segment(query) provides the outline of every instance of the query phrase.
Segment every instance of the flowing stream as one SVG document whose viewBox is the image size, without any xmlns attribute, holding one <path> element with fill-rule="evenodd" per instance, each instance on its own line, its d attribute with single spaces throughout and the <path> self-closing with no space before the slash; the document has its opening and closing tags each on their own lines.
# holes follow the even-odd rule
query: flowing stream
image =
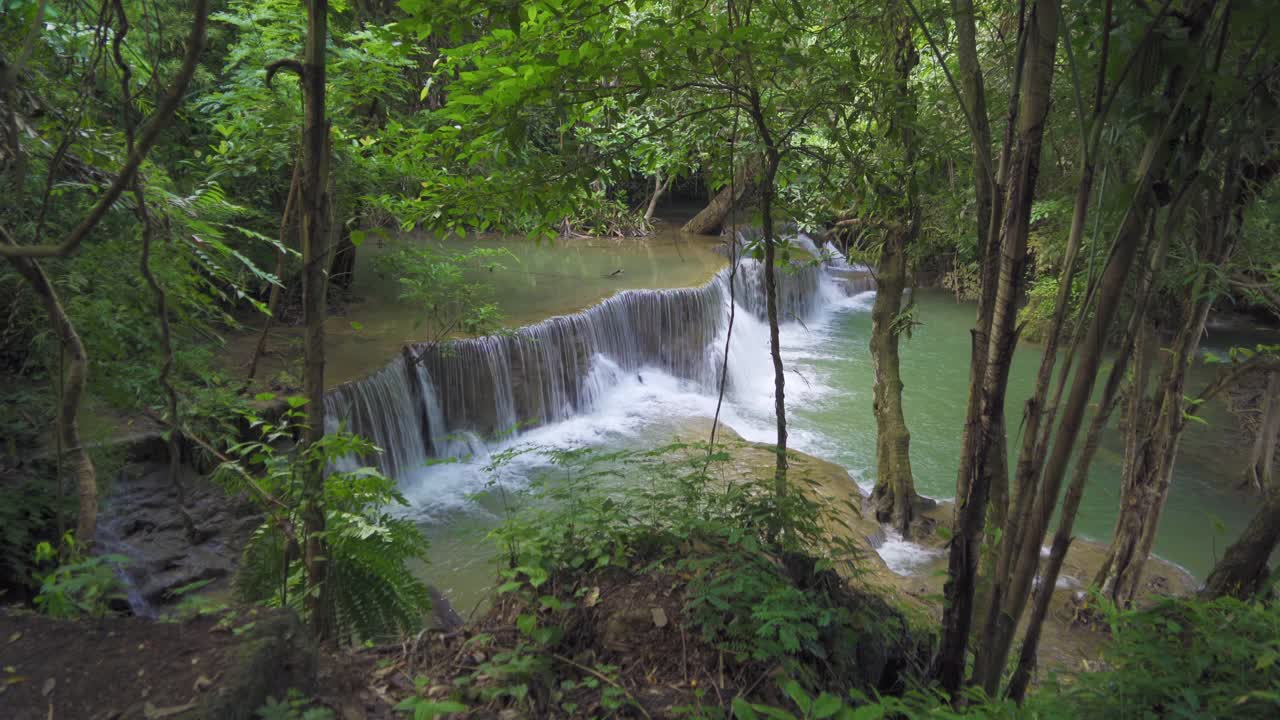
<svg viewBox="0 0 1280 720">
<path fill-rule="evenodd" d="M 373 439 L 386 453 L 366 459 L 396 478 L 432 542 L 432 565 L 423 571 L 465 614 L 493 582 L 495 547 L 483 539 L 541 465 L 536 456 L 520 456 L 496 472 L 486 469 L 494 452 L 519 445 L 559 448 L 640 446 L 668 441 L 683 419 L 706 418 L 714 414 L 729 306 L 730 275 L 726 268 L 697 288 L 622 291 L 581 312 L 554 316 L 510 333 L 433 346 L 408 344 L 377 372 L 332 389 L 325 404 L 331 429 L 343 425 Z M 791 447 L 842 464 L 865 490 L 873 483 L 875 426 L 871 410 L 872 371 L 868 348 L 873 293 L 865 270 L 839 262 L 797 264 L 782 276 L 780 294 Z M 974 309 L 939 292 L 916 291 L 920 325 L 902 347 L 904 396 L 918 491 L 947 500 L 953 492 L 968 379 L 969 335 Z M 1241 449 L 1233 420 L 1216 404 L 1204 412 L 1208 425 L 1192 425 L 1184 439 L 1155 552 L 1201 576 L 1249 519 L 1254 502 L 1232 489 Z M 749 260 L 743 261 L 734 287 L 737 301 L 722 419 L 749 441 L 773 440 L 772 376 L 760 265 Z M 1118 433 L 1110 433 L 1094 463 L 1076 534 L 1104 542 L 1116 515 L 1120 456 Z M 1023 345 L 1011 372 L 1008 413 L 1013 434 L 1040 358 L 1037 347 Z M 912 543 L 892 541 L 880 550 L 892 567 L 906 573 L 928 553 Z M 1220 352 L 1241 339 L 1233 331 L 1212 331 L 1205 349 Z M 1198 366 L 1188 387 L 1198 389 L 1210 372 Z M 796 244 L 816 255 L 814 245 L 801 235 Z"/>
</svg>

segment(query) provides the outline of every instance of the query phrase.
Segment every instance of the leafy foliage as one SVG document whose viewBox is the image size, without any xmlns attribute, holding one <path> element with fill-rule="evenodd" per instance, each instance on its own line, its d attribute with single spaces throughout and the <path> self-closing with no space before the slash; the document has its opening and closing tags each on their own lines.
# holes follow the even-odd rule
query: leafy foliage
<svg viewBox="0 0 1280 720">
<path fill-rule="evenodd" d="M 36 578 L 40 584 L 40 590 L 34 601 L 36 608 L 44 614 L 57 618 L 102 617 L 111 611 L 111 601 L 120 597 L 120 583 L 116 575 L 117 569 L 129 559 L 119 555 L 102 555 L 86 556 L 82 545 L 75 540 L 70 532 L 63 537 L 59 548 L 54 548 L 49 542 L 41 542 L 36 546 L 35 559 L 37 564 L 55 564 L 48 573 L 37 573 Z"/>
<path fill-rule="evenodd" d="M 1112 614 L 1110 621 L 1114 638 L 1106 652 L 1107 669 L 1080 676 L 1075 683 L 1060 689 L 1080 716 L 1170 717 L 1220 717 L 1253 718 L 1273 717 L 1280 705 L 1280 674 L 1276 667 L 1280 657 L 1280 605 L 1223 598 L 1209 602 L 1192 599 L 1168 599 L 1148 609 Z"/>
<path fill-rule="evenodd" d="M 430 597 L 424 584 L 413 575 L 412 566 L 425 561 L 428 547 L 425 538 L 410 519 L 393 515 L 387 507 L 407 504 L 392 480 L 368 467 L 336 470 L 347 458 L 372 455 L 378 450 L 367 441 L 344 432 L 328 433 L 321 442 L 291 453 L 278 452 L 276 445 L 296 431 L 303 401 L 290 398 L 290 408 L 276 424 L 253 418 L 261 439 L 235 444 L 230 451 L 238 460 L 222 465 L 216 475 L 233 488 L 248 490 L 260 500 L 266 517 L 248 541 L 235 587 L 243 600 L 275 606 L 288 605 L 306 616 L 305 596 L 311 592 L 299 554 L 307 539 L 302 533 L 302 515 L 306 507 L 302 494 L 302 474 L 328 465 L 324 496 L 325 536 L 329 549 L 328 600 L 335 629 L 342 636 L 354 635 L 364 639 L 396 637 L 419 628 L 430 607 Z"/>
<path fill-rule="evenodd" d="M 476 335 L 494 332 L 501 326 L 501 311 L 491 299 L 492 285 L 475 279 L 476 275 L 503 269 L 502 261 L 517 259 L 508 250 L 477 247 L 453 253 L 430 243 L 415 243 L 378 257 L 374 267 L 382 277 L 400 283 L 400 299 L 423 310 L 417 321 L 420 325 L 426 318 L 430 318 L 431 340 L 440 341 L 455 333 Z"/>
<path fill-rule="evenodd" d="M 554 468 L 541 482 L 529 508 L 517 513 L 493 533 L 509 559 L 500 591 L 527 595 L 532 603 L 558 610 L 562 602 L 555 589 L 574 585 L 572 579 L 615 568 L 629 572 L 670 572 L 684 579 L 685 615 L 704 641 L 738 665 L 779 666 L 810 688 L 838 687 L 856 681 L 856 647 L 896 645 L 914 632 L 887 607 L 848 595 L 844 578 L 857 573 L 855 546 L 828 530 L 840 522 L 834 505 L 802 491 L 807 481 L 797 476 L 794 491 L 778 497 L 769 481 L 722 482 L 716 473 L 730 466 L 732 451 L 709 452 L 704 444 L 674 444 L 646 451 L 599 452 L 584 450 L 549 452 Z M 553 647 L 561 640 L 554 622 L 522 616 L 515 621 L 536 647 Z M 625 488 L 617 489 L 616 478 L 628 478 Z M 571 602 L 593 602 L 581 595 Z"/>
</svg>

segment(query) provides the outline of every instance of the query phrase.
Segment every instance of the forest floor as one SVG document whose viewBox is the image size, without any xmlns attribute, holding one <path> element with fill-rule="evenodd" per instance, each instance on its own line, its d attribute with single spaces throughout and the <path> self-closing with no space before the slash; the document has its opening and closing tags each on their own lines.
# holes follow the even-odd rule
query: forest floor
<svg viewBox="0 0 1280 720">
<path fill-rule="evenodd" d="M 12 720 L 55 718 L 90 718 L 139 717 L 165 709 L 186 706 L 210 683 L 236 644 L 231 632 L 212 633 L 213 619 L 192 623 L 157 623 L 138 618 L 112 618 L 74 622 L 55 620 L 39 615 L 0 615 L 0 704 L 7 708 Z"/>
<path fill-rule="evenodd" d="M 588 717 L 619 705 L 636 717 L 672 717 L 680 706 L 723 706 L 737 694 L 775 692 L 769 678 L 778 669 L 733 661 L 702 640 L 686 609 L 686 578 L 664 566 L 641 573 L 618 571 L 571 579 L 572 587 L 588 590 L 581 609 L 564 621 L 569 650 L 541 658 L 541 681 L 510 680 L 523 638 L 516 619 L 529 610 L 506 595 L 460 631 L 428 631 L 397 644 L 368 648 L 341 648 L 322 653 L 312 698 L 344 720 L 403 717 L 394 707 L 407 699 L 441 703 L 465 690 L 491 699 L 474 705 L 468 717 L 508 719 L 522 716 L 503 711 L 505 692 L 526 692 L 539 707 L 561 708 L 559 715 Z M 35 615 L 0 615 L 0 706 L 10 709 L 7 718 L 163 718 L 195 713 L 212 694 L 232 685 L 243 659 L 241 634 L 252 629 L 255 621 L 236 615 L 161 623 L 135 618 L 59 622 Z M 857 571 L 845 579 L 854 597 L 908 617 L 913 628 L 935 627 L 946 559 L 942 539 L 934 532 L 917 539 L 932 557 L 909 576 L 895 573 L 874 550 L 888 539 L 878 523 L 858 510 L 859 490 L 843 467 L 798 452 L 791 460 L 791 478 L 809 495 L 843 511 L 829 529 L 859 547 Z M 1097 669 L 1107 630 L 1077 619 L 1074 594 L 1094 575 L 1105 549 L 1094 543 L 1076 542 L 1062 572 L 1069 580 L 1057 591 L 1040 647 L 1041 671 L 1070 674 Z M 744 442 L 723 425 L 719 437 L 733 459 L 718 471 L 725 482 L 773 471 L 774 453 L 769 447 Z M 1153 558 L 1143 587 L 1146 596 L 1187 594 L 1194 591 L 1196 581 L 1178 567 Z M 950 522 L 951 505 L 941 504 L 927 512 L 938 525 Z M 705 421 L 679 428 L 684 436 L 707 437 Z"/>
</svg>

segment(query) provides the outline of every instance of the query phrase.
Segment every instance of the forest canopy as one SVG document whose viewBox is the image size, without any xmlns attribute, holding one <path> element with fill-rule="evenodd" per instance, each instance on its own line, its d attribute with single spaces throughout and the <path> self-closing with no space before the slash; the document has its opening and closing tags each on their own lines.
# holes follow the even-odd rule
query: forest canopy
<svg viewBox="0 0 1280 720">
<path fill-rule="evenodd" d="M 102 610 L 96 582 L 110 583 L 99 516 L 143 434 L 159 445 L 187 544 L 200 547 L 210 532 L 191 511 L 189 481 L 250 500 L 260 523 L 239 549 L 237 591 L 245 602 L 294 608 L 326 643 L 413 635 L 436 593 L 416 569 L 434 552 L 406 513 L 404 440 L 418 465 L 467 462 L 525 431 L 584 410 L 599 348 L 643 348 L 644 360 L 599 356 L 623 370 L 696 366 L 715 407 L 701 465 L 654 468 L 621 450 L 609 460 L 684 489 L 664 520 L 634 525 L 612 503 L 654 508 L 672 497 L 586 495 L 599 552 L 634 572 L 687 573 L 707 598 L 724 589 L 696 559 L 670 557 L 715 537 L 716 561 L 742 563 L 764 610 L 729 605 L 698 620 L 706 642 L 760 643 L 750 662 L 781 666 L 797 685 L 717 700 L 720 717 L 791 717 L 773 703 L 785 694 L 805 717 L 831 717 L 861 706 L 900 716 L 969 703 L 998 715 L 1022 705 L 1037 682 L 1041 640 L 1100 446 L 1118 447 L 1116 524 L 1072 609 L 1098 629 L 1113 620 L 1114 664 L 1072 694 L 1078 712 L 1108 712 L 1107 689 L 1159 655 L 1163 631 L 1186 618 L 1188 643 L 1230 667 L 1198 709 L 1275 708 L 1277 686 L 1253 675 L 1276 661 L 1275 548 L 1280 541 L 1280 343 L 1280 195 L 1280 18 L 1269 0 L 946 0 L 625 0 L 305 0 L 0 0 L 0 295 L 7 301 L 0 322 L 0 586 L 43 608 Z M 784 335 L 831 270 L 874 286 L 867 343 L 875 433 L 868 498 L 850 483 L 848 506 L 899 540 L 935 546 L 947 576 L 918 648 L 913 626 L 897 648 L 913 658 L 912 679 L 873 699 L 823 656 L 851 601 L 824 572 L 830 537 L 797 474 L 787 393 L 808 379 L 788 371 Z M 679 237 L 716 236 L 725 268 L 707 322 L 688 295 L 651 301 L 624 341 L 580 328 L 535 336 L 503 315 L 496 276 L 528 244 L 560 252 L 580 242 L 641 243 L 680 229 Z M 1257 513 L 1218 557 L 1194 599 L 1153 602 L 1145 581 L 1184 435 L 1221 404 L 1240 425 L 1241 485 Z M 940 511 L 919 491 L 902 360 L 919 320 L 915 289 L 942 288 L 973 312 L 967 380 L 952 498 Z M 769 457 L 746 495 L 707 496 L 725 401 L 738 308 L 762 326 L 750 383 L 770 393 Z M 535 604 L 545 578 L 581 580 L 584 565 L 563 552 L 582 539 L 513 521 L 495 534 L 508 543 L 504 593 Z M 332 371 L 335 321 L 413 380 L 379 400 L 412 403 L 415 433 L 403 432 Z M 356 318 L 366 271 L 383 278 L 417 335 L 388 350 Z M 1266 339 L 1210 355 L 1203 343 L 1214 317 L 1243 318 Z M 1211 642 L 1222 618 L 1241 618 L 1241 646 L 1260 648 L 1254 666 Z M 1196 680 L 1183 666 L 1161 668 L 1168 685 L 1123 701 L 1159 714 L 1161 692 Z M 562 639 L 540 620 L 512 621 L 549 657 Z M 1009 380 L 1018 347 L 1033 347 L 1034 379 L 1024 393 Z M 805 642 L 755 623 L 774 610 L 806 628 Z M 545 698 L 498 694 L 483 703 L 547 712 Z M 553 390 L 475 389 L 497 366 L 517 383 Z M 88 577 L 75 603 L 47 588 Z M 576 468 L 572 451 L 547 463 Z M 479 237 L 505 246 L 447 244 Z"/>
</svg>

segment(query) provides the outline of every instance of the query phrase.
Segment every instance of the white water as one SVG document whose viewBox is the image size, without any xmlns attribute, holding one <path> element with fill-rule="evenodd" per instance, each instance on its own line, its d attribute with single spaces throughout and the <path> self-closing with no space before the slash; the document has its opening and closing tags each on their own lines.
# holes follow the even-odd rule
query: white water
<svg viewBox="0 0 1280 720">
<path fill-rule="evenodd" d="M 550 319 L 509 336 L 462 341 L 443 353 L 437 348 L 412 348 L 425 361 L 408 366 L 402 357 L 365 380 L 335 389 L 326 401 L 330 428 L 343 421 L 387 449 L 378 464 L 397 479 L 416 516 L 429 523 L 449 522 L 456 513 L 487 513 L 472 497 L 499 482 L 507 490 L 522 489 L 546 462 L 539 453 L 518 455 L 495 470 L 489 466 L 495 453 L 525 445 L 550 450 L 663 442 L 670 437 L 672 420 L 713 416 L 730 311 L 727 270 L 702 289 L 624 292 L 581 314 Z M 869 312 L 875 292 L 847 295 L 847 276 L 810 265 L 783 276 L 780 289 L 782 355 L 786 369 L 787 408 L 817 408 L 837 392 L 815 360 L 831 359 L 832 326 L 841 314 Z M 749 441 L 770 442 L 774 436 L 773 373 L 763 303 L 762 273 L 755 262 L 744 261 L 738 275 L 722 421 Z M 848 439 L 829 436 L 814 424 L 789 412 L 789 445 L 799 451 L 830 458 Z M 910 575 L 933 557 L 930 550 L 892 536 L 878 550 L 893 571 Z M 850 468 L 851 478 L 867 492 L 872 482 L 866 468 Z M 801 234 L 794 244 L 817 256 L 813 242 Z M 506 431 L 506 437 L 481 442 L 477 435 Z"/>
</svg>

